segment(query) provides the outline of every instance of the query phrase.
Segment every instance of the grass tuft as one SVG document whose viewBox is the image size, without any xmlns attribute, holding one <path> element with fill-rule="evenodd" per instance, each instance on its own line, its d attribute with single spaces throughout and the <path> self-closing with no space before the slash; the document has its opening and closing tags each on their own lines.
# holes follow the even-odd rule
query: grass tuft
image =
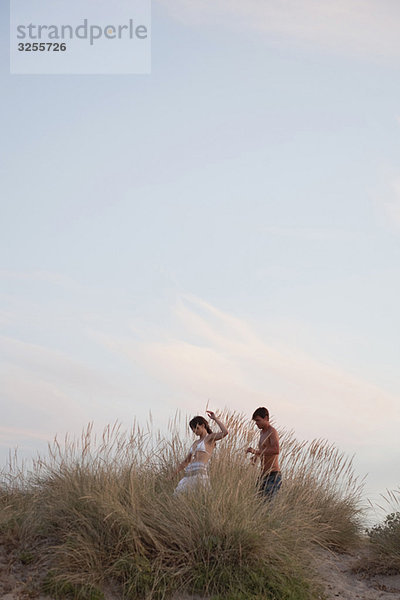
<svg viewBox="0 0 400 600">
<path fill-rule="evenodd" d="M 367 530 L 367 533 L 371 543 L 371 553 L 370 568 L 378 572 L 383 572 L 400 573 L 400 490 L 390 491 L 384 499 L 386 503 L 392 511 L 387 514 L 382 522 Z"/>
</svg>

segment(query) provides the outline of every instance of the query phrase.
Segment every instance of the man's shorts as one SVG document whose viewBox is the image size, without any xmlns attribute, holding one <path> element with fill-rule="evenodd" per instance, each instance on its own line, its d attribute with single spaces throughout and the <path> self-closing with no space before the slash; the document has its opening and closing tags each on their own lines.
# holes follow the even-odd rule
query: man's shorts
<svg viewBox="0 0 400 600">
<path fill-rule="evenodd" d="M 260 494 L 267 500 L 271 500 L 279 490 L 281 486 L 282 480 L 280 471 L 273 471 L 261 476 L 258 481 L 258 489 Z"/>
</svg>

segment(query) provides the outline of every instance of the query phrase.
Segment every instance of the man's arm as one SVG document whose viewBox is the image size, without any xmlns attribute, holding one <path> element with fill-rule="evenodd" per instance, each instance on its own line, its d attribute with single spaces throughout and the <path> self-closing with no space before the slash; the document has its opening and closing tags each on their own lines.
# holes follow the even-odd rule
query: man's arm
<svg viewBox="0 0 400 600">
<path fill-rule="evenodd" d="M 246 451 L 256 456 L 269 456 L 278 455 L 280 450 L 279 447 L 279 438 L 276 430 L 274 428 L 263 442 L 260 449 L 256 449 L 249 447 Z"/>
</svg>

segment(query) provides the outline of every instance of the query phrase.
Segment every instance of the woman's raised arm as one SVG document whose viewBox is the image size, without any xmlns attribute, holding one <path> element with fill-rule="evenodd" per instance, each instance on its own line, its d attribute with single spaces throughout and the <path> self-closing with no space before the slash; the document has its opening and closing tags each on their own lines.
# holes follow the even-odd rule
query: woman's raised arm
<svg viewBox="0 0 400 600">
<path fill-rule="evenodd" d="M 216 441 L 221 439 L 227 436 L 229 432 L 228 431 L 224 424 L 218 419 L 213 411 L 206 411 L 210 419 L 216 422 L 219 427 L 221 431 L 217 433 L 214 433 L 210 434 L 210 440 Z"/>
</svg>

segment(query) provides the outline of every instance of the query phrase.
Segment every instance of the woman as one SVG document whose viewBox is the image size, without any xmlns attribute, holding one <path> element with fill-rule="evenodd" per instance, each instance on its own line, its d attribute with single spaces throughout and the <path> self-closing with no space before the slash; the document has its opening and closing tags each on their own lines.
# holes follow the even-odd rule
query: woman
<svg viewBox="0 0 400 600">
<path fill-rule="evenodd" d="M 206 411 L 209 418 L 216 422 L 220 429 L 219 433 L 213 433 L 210 428 L 206 419 L 201 416 L 196 416 L 190 421 L 189 426 L 199 439 L 193 443 L 188 454 L 175 471 L 174 475 L 184 469 L 186 474 L 179 482 L 174 492 L 176 494 L 192 489 L 200 484 L 205 485 L 209 484 L 207 469 L 207 464 L 215 447 L 216 441 L 221 439 L 228 435 L 228 431 L 222 422 L 216 416 L 214 412 L 210 411 Z"/>
</svg>

